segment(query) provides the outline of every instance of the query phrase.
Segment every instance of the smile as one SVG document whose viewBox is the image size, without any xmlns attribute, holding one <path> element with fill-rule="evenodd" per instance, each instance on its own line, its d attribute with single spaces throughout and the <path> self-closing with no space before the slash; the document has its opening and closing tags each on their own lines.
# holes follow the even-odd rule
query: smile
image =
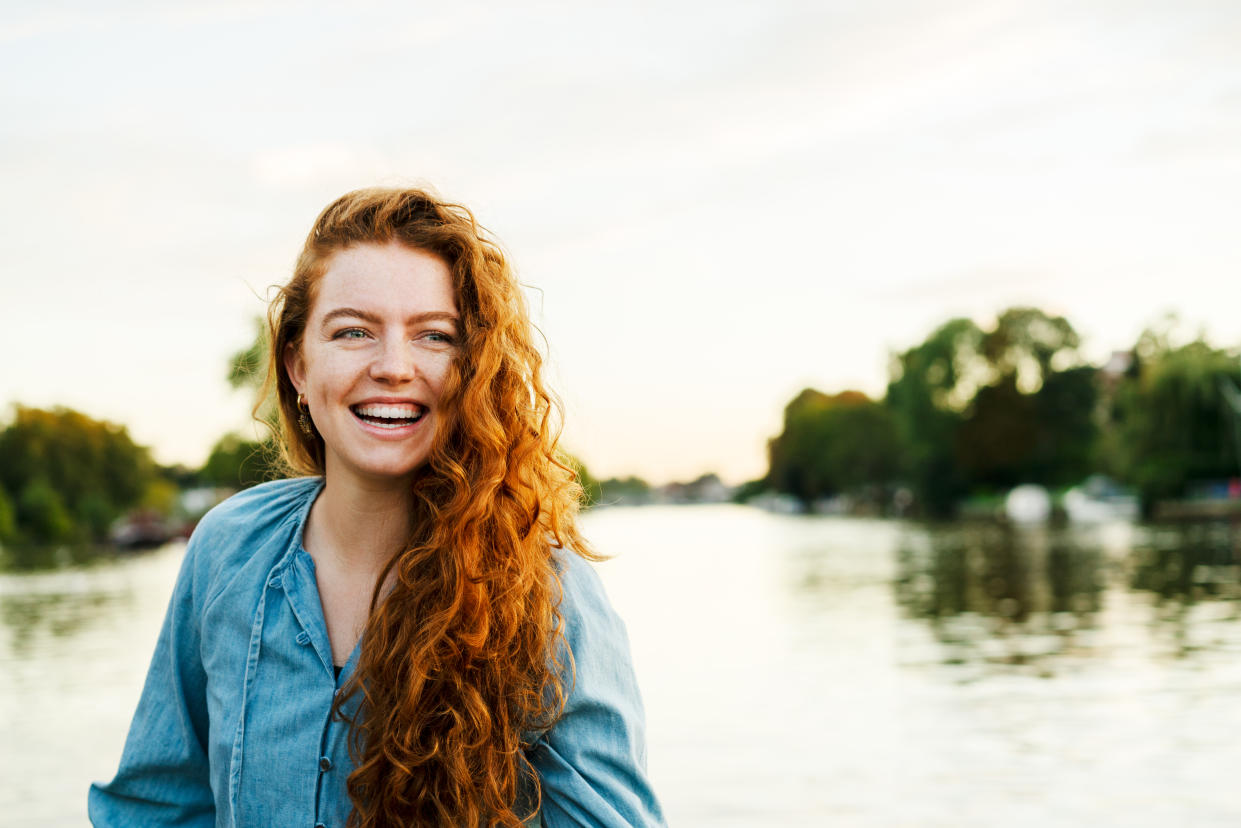
<svg viewBox="0 0 1241 828">
<path fill-rule="evenodd" d="M 368 404 L 350 406 L 350 410 L 359 420 L 371 426 L 384 429 L 397 429 L 412 425 L 422 419 L 425 415 L 427 410 L 425 406 L 414 404 Z"/>
</svg>

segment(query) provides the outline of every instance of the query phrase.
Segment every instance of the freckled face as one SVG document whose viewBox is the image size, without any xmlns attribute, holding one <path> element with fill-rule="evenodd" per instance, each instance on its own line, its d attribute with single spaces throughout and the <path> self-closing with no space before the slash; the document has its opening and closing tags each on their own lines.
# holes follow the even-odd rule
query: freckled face
<svg viewBox="0 0 1241 828">
<path fill-rule="evenodd" d="M 350 477 L 367 484 L 404 482 L 426 461 L 436 425 L 440 392 L 458 347 L 458 315 L 449 267 L 440 257 L 395 243 L 360 245 L 335 253 L 317 286 L 317 292 L 300 345 L 289 347 L 284 356 L 285 367 L 297 391 L 306 395 L 311 418 L 325 442 L 326 475 L 331 479 Z"/>
</svg>

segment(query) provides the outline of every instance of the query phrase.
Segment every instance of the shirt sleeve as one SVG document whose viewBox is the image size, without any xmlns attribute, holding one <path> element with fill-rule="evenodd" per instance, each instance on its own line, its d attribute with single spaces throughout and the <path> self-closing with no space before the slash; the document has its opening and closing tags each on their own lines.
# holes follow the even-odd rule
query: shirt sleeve
<svg viewBox="0 0 1241 828">
<path fill-rule="evenodd" d="M 533 744 L 529 757 L 540 778 L 542 792 L 541 817 L 543 828 L 613 828 L 666 825 L 646 772 L 644 712 L 631 661 L 625 625 L 613 610 L 593 568 L 577 556 L 569 553 L 561 574 L 564 597 L 561 605 L 566 641 L 573 655 L 574 670 L 563 716 Z"/>
<path fill-rule="evenodd" d="M 129 826 L 213 826 L 215 813 L 206 752 L 208 729 L 205 676 L 200 653 L 201 596 L 194 563 L 202 541 L 198 532 L 189 543 L 156 646 L 140 700 L 130 728 L 116 776 L 110 783 L 93 783 L 88 796 L 88 810 L 92 825 L 123 828 Z"/>
</svg>

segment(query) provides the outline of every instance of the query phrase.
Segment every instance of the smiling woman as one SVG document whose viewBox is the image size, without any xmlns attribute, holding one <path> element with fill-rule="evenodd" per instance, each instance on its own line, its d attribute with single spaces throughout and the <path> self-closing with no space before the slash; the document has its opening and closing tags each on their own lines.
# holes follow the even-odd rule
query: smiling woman
<svg viewBox="0 0 1241 828">
<path fill-rule="evenodd" d="M 347 475 L 362 479 L 402 478 L 421 466 L 430 451 L 439 397 L 457 349 L 457 312 L 451 274 L 443 259 L 392 240 L 386 244 L 362 244 L 335 253 L 320 281 L 300 349 L 288 343 L 282 355 L 285 369 L 315 427 L 323 437 L 327 474 L 334 479 Z"/>
<path fill-rule="evenodd" d="M 112 782 L 91 787 L 90 818 L 99 825 L 660 825 L 663 817 L 646 777 L 642 710 L 623 629 L 587 560 L 593 557 L 576 527 L 580 487 L 556 453 L 555 404 L 540 380 L 541 362 L 519 287 L 500 250 L 486 238 L 468 211 L 419 190 L 366 190 L 347 194 L 323 211 L 309 235 L 294 274 L 272 305 L 270 372 L 279 404 L 281 445 L 290 471 L 305 476 L 253 487 L 211 511 L 191 539 L 117 775 Z"/>
</svg>

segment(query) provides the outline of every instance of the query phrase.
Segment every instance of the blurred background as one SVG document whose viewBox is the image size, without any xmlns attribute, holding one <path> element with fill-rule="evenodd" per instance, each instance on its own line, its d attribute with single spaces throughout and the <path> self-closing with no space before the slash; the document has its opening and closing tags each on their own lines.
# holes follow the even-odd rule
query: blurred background
<svg viewBox="0 0 1241 828">
<path fill-rule="evenodd" d="M 549 373 L 566 406 L 564 439 L 592 499 L 584 528 L 609 561 L 598 567 L 628 625 L 648 711 L 650 768 L 672 825 L 1235 825 L 1241 818 L 1233 777 L 1241 752 L 1241 272 L 1241 6 L 1223 0 L 1040 2 L 353 3 L 350 11 L 308 2 L 18 2 L 0 9 L 0 164 L 6 189 L 0 219 L 0 741 L 0 801 L 7 825 L 81 825 L 87 784 L 113 772 L 189 530 L 220 497 L 265 478 L 263 431 L 251 421 L 268 288 L 285 280 L 317 211 L 342 192 L 371 184 L 428 186 L 471 207 L 511 255 L 547 343 Z"/>
</svg>

